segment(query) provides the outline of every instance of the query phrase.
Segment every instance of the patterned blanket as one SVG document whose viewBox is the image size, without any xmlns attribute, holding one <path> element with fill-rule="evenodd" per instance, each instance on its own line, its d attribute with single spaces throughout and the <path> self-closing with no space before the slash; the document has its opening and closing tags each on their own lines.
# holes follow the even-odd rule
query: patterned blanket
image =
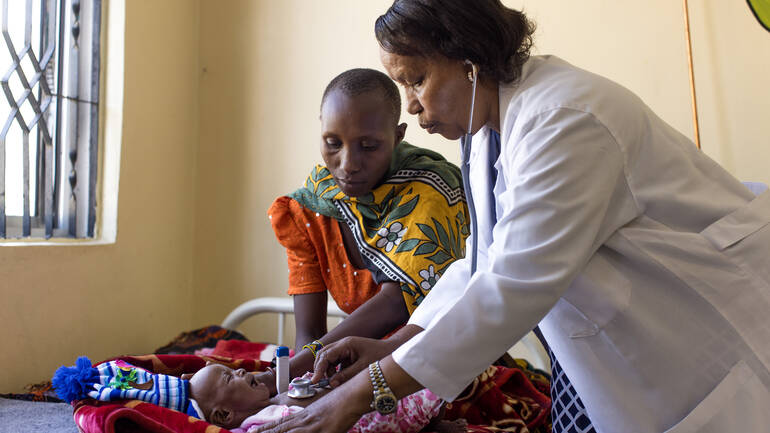
<svg viewBox="0 0 770 433">
<path fill-rule="evenodd" d="M 532 373 L 520 368 L 510 368 L 499 366 L 492 366 L 471 384 L 465 394 L 452 403 L 448 404 L 445 419 L 467 419 L 468 431 L 481 433 L 492 432 L 537 433 L 550 432 L 550 399 L 528 378 Z M 89 433 L 112 433 L 126 431 L 142 431 L 160 433 L 178 432 L 191 433 L 225 433 L 229 431 L 173 410 L 136 400 L 120 402 L 98 402 L 90 399 L 75 402 L 74 419 L 81 431 Z M 222 363 L 234 368 L 243 368 L 249 371 L 262 371 L 268 363 L 247 359 L 233 359 L 216 356 L 176 355 L 148 355 L 135 357 L 119 357 L 124 361 L 158 373 L 178 375 L 195 372 L 209 360 Z"/>
<path fill-rule="evenodd" d="M 454 402 L 447 404 L 445 418 L 450 420 L 463 418 L 468 422 L 468 432 L 478 432 L 551 433 L 551 421 L 550 417 L 551 401 L 549 397 L 550 381 L 546 374 L 533 368 L 526 360 L 516 359 L 513 367 L 491 366 L 474 380 Z"/>
<path fill-rule="evenodd" d="M 542 372 L 532 368 L 525 360 L 517 360 L 508 366 L 492 366 L 476 379 L 455 402 L 447 404 L 445 419 L 467 419 L 469 432 L 487 433 L 498 432 L 531 433 L 546 433 L 551 432 L 549 386 L 549 378 Z M 254 359 L 265 350 L 263 343 L 249 343 L 235 335 L 235 340 L 212 340 L 212 335 L 234 336 L 215 326 L 182 334 L 164 348 L 171 352 L 201 353 L 201 349 L 209 348 L 204 355 L 180 354 L 171 355 L 159 354 L 139 356 L 125 356 L 116 358 L 153 372 L 179 376 L 184 373 L 193 373 L 204 366 L 208 360 L 249 371 L 264 371 L 269 363 Z M 101 402 L 89 399 L 74 402 L 74 420 L 81 431 L 89 433 L 145 432 L 162 433 L 178 432 L 187 433 L 229 433 L 229 431 L 173 410 L 136 400 L 112 402 Z M 50 401 L 50 383 L 37 385 L 35 394 L 4 396 L 8 398 Z"/>
</svg>

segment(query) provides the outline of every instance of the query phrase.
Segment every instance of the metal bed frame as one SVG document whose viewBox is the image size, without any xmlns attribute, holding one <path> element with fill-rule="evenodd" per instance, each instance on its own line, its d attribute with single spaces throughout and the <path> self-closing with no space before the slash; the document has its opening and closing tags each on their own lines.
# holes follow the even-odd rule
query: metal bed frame
<svg viewBox="0 0 770 433">
<path fill-rule="evenodd" d="M 235 330 L 242 322 L 253 315 L 265 313 L 274 313 L 278 314 L 278 332 L 277 345 L 283 345 L 284 341 L 285 322 L 287 314 L 293 314 L 293 298 L 269 297 L 260 297 L 245 302 L 240 305 L 230 312 L 221 325 L 224 328 Z M 347 315 L 331 299 L 327 304 L 327 316 L 332 317 L 337 317 L 341 322 Z"/>
<path fill-rule="evenodd" d="M 221 326 L 225 328 L 234 330 L 240 326 L 243 321 L 254 315 L 266 313 L 274 313 L 278 315 L 278 333 L 277 344 L 283 346 L 286 315 L 293 314 L 293 300 L 289 297 L 261 297 L 244 302 L 227 315 Z M 534 333 L 530 332 L 507 351 L 513 358 L 524 358 L 534 366 L 545 371 L 550 371 L 550 360 L 545 350 Z M 334 301 L 330 300 L 327 304 L 327 316 L 335 317 L 342 321 L 348 315 L 338 308 Z"/>
</svg>

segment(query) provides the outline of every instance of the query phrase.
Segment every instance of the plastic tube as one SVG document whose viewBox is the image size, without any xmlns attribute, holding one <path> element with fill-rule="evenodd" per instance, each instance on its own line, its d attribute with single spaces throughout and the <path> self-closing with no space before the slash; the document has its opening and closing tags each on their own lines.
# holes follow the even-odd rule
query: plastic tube
<svg viewBox="0 0 770 433">
<path fill-rule="evenodd" d="M 276 388 L 278 393 L 287 392 L 289 383 L 289 349 L 285 346 L 280 346 L 276 348 Z"/>
</svg>

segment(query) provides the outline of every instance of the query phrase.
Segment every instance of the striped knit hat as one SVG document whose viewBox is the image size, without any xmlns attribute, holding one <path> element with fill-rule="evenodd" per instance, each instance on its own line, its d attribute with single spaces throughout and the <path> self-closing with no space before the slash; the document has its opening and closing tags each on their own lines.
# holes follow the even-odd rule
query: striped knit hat
<svg viewBox="0 0 770 433">
<path fill-rule="evenodd" d="M 52 382 L 57 393 L 62 400 L 69 402 L 89 397 L 101 401 L 128 400 L 135 399 L 182 412 L 201 419 L 205 418 L 194 401 L 189 398 L 189 381 L 173 376 L 153 373 L 120 360 L 106 362 L 93 367 L 88 357 L 79 357 L 74 367 L 61 366 L 55 373 Z"/>
</svg>

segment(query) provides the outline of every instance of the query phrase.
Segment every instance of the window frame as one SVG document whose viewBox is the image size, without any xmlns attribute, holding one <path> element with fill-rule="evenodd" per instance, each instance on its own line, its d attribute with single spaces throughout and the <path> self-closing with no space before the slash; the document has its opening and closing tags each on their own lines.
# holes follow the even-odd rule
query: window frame
<svg viewBox="0 0 770 433">
<path fill-rule="evenodd" d="M 40 47 L 34 47 L 30 41 L 32 0 L 25 1 L 26 22 L 24 27 L 25 41 L 20 48 L 8 35 L 8 5 L 8 0 L 3 0 L 3 48 L 13 52 L 11 68 L 3 79 L 20 74 L 25 94 L 19 101 L 33 105 L 35 118 L 29 125 L 38 125 L 35 138 L 30 133 L 23 143 L 22 215 L 6 215 L 8 210 L 0 196 L 0 245 L 37 244 L 41 241 L 92 241 L 103 242 L 97 222 L 103 210 L 97 208 L 97 198 L 103 192 L 97 180 L 103 178 L 101 158 L 105 116 L 100 95 L 104 95 L 105 82 L 109 78 L 105 72 L 105 49 L 109 43 L 106 33 L 107 20 L 117 22 L 122 44 L 125 1 L 95 0 L 41 0 L 34 4 L 40 8 L 40 22 L 36 29 L 40 31 Z M 21 69 L 26 57 L 35 58 L 33 80 L 26 81 Z M 3 90 L 14 117 L 22 104 L 13 104 L 6 80 Z M 1 194 L 5 189 L 5 154 L 0 156 Z M 24 128 L 20 119 L 6 121 L 6 127 Z M 29 162 L 29 154 L 36 151 L 35 162 Z M 118 51 L 122 66 L 122 46 Z M 27 141 L 37 149 L 26 148 Z M 122 111 L 122 87 L 119 96 Z M 0 143 L 0 154 L 6 151 Z"/>
<path fill-rule="evenodd" d="M 30 216 L 30 237 L 0 237 L 0 246 L 33 246 L 100 245 L 116 243 L 117 237 L 117 223 L 118 193 L 122 134 L 124 86 L 125 20 L 126 0 L 99 0 L 100 5 L 99 12 L 100 28 L 98 41 L 100 45 L 100 55 L 95 58 L 98 65 L 100 80 L 93 92 L 101 96 L 95 108 L 98 127 L 96 133 L 92 135 L 92 151 L 89 156 L 90 194 L 88 198 L 92 211 L 88 219 L 91 232 L 85 237 L 74 237 L 54 227 L 52 236 L 46 236 L 44 222 L 41 215 Z M 23 216 L 7 216 L 8 226 L 18 227 L 23 225 Z M 68 4 L 72 1 L 60 0 Z M 81 0 L 81 4 L 89 0 Z"/>
</svg>

